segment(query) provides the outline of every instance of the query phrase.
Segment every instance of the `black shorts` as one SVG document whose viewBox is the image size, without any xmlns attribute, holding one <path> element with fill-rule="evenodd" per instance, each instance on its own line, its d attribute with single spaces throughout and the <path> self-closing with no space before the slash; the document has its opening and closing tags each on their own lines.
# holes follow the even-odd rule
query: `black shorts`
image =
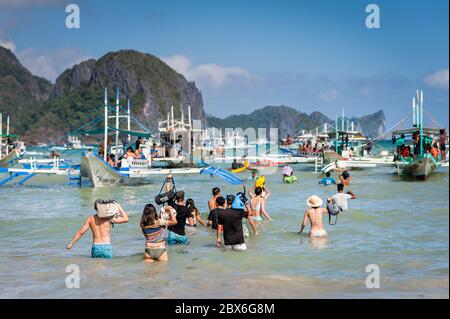
<svg viewBox="0 0 450 319">
<path fill-rule="evenodd" d="M 445 151 L 446 149 L 446 148 L 445 144 L 440 144 L 440 149 L 441 151 Z"/>
</svg>

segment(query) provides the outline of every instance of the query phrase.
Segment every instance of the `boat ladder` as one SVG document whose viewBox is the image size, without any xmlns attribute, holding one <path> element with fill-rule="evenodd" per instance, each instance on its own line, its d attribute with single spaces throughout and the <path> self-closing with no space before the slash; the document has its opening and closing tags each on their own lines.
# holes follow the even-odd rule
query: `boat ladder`
<svg viewBox="0 0 450 319">
<path fill-rule="evenodd" d="M 68 168 L 70 169 L 67 169 L 67 173 L 68 179 L 67 186 L 76 186 L 81 187 L 81 172 L 72 168 Z"/>
</svg>

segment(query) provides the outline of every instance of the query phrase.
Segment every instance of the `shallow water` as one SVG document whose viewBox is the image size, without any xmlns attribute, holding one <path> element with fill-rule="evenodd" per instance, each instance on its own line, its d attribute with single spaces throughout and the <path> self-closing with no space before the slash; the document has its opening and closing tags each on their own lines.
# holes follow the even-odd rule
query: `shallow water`
<svg viewBox="0 0 450 319">
<path fill-rule="evenodd" d="M 144 242 L 138 226 L 141 212 L 145 204 L 152 201 L 161 186 L 159 179 L 153 185 L 112 187 L 103 189 L 79 188 L 66 188 L 63 180 L 51 186 L 46 185 L 47 177 L 37 178 L 24 187 L 0 187 L 0 298 L 131 298 L 414 298 L 449 298 L 449 189 L 448 168 L 441 168 L 426 182 L 403 181 L 389 168 L 352 171 L 353 180 L 350 188 L 359 197 L 349 203 L 350 210 L 341 215 L 336 226 L 325 225 L 330 237 L 327 241 L 312 241 L 306 236 L 296 236 L 305 208 L 306 198 L 314 193 L 325 199 L 334 193 L 335 187 L 321 187 L 317 185 L 320 175 L 312 172 L 313 167 L 295 166 L 300 183 L 282 184 L 278 174 L 266 177 L 272 195 L 266 206 L 274 221 L 260 225 L 260 234 L 247 239 L 248 252 L 229 252 L 215 247 L 215 234 L 201 226 L 190 236 L 191 244 L 187 246 L 169 246 L 169 263 L 143 263 Z M 87 233 L 69 252 L 64 248 L 92 210 L 92 203 L 97 198 L 115 198 L 121 202 L 130 215 L 129 223 L 117 226 L 112 230 L 115 258 L 111 260 L 95 260 L 90 258 L 91 234 Z M 212 187 L 220 186 L 225 194 L 242 190 L 210 176 L 197 175 L 176 177 L 177 186 L 194 199 L 206 219 L 206 205 Z M 66 267 L 70 264 L 79 265 L 81 277 L 80 289 L 69 289 L 65 287 Z M 367 264 L 377 264 L 380 269 L 381 286 L 378 290 L 365 288 Z"/>
</svg>

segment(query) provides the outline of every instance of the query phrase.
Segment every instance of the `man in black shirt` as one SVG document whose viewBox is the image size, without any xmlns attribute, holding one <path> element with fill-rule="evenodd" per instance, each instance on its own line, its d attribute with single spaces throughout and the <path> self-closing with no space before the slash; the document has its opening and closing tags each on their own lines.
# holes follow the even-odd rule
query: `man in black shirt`
<svg viewBox="0 0 450 319">
<path fill-rule="evenodd" d="M 218 226 L 218 215 L 226 208 L 225 205 L 225 199 L 221 196 L 220 196 L 216 198 L 216 204 L 217 208 L 214 209 L 209 213 L 208 218 L 207 226 L 217 230 Z"/>
<path fill-rule="evenodd" d="M 185 193 L 182 191 L 178 191 L 175 196 L 174 201 L 173 200 L 167 203 L 175 209 L 176 213 L 177 224 L 168 227 L 169 232 L 167 242 L 168 240 L 168 244 L 175 244 L 180 243 L 186 245 L 190 243 L 190 242 L 186 235 L 185 231 L 186 219 L 193 217 L 190 209 L 186 207 L 184 201 L 185 197 Z M 170 183 L 173 178 L 169 175 L 166 180 L 166 191 L 170 191 L 171 188 Z"/>
<path fill-rule="evenodd" d="M 225 247 L 229 249 L 236 250 L 246 250 L 247 248 L 244 240 L 243 225 L 243 218 L 247 218 L 253 229 L 256 235 L 256 228 L 254 223 L 251 218 L 248 218 L 249 216 L 250 207 L 247 202 L 245 210 L 238 210 L 230 208 L 225 209 L 221 211 L 218 215 L 218 220 L 217 237 L 216 246 L 220 247 L 222 243 L 221 242 L 221 234 L 223 231 L 224 243 Z"/>
</svg>

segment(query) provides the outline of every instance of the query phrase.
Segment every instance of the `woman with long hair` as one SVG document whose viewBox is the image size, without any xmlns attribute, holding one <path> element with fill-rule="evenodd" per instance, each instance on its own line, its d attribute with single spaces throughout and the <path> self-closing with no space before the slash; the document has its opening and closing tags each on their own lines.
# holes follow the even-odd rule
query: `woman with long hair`
<svg viewBox="0 0 450 319">
<path fill-rule="evenodd" d="M 146 262 L 153 262 L 154 260 L 163 261 L 168 261 L 168 255 L 165 243 L 164 232 L 165 227 L 177 224 L 176 215 L 173 208 L 169 206 L 163 207 L 165 214 L 164 219 L 159 217 L 154 204 L 147 204 L 144 209 L 141 219 L 140 226 L 143 232 L 146 242 L 144 256 Z"/>
<path fill-rule="evenodd" d="M 186 202 L 186 206 L 191 212 L 193 217 L 189 218 L 188 218 L 186 226 L 195 227 L 197 226 L 197 220 L 201 225 L 206 226 L 206 224 L 202 219 L 201 215 L 198 209 L 196 208 L 195 203 L 193 199 L 189 198 Z"/>
</svg>

